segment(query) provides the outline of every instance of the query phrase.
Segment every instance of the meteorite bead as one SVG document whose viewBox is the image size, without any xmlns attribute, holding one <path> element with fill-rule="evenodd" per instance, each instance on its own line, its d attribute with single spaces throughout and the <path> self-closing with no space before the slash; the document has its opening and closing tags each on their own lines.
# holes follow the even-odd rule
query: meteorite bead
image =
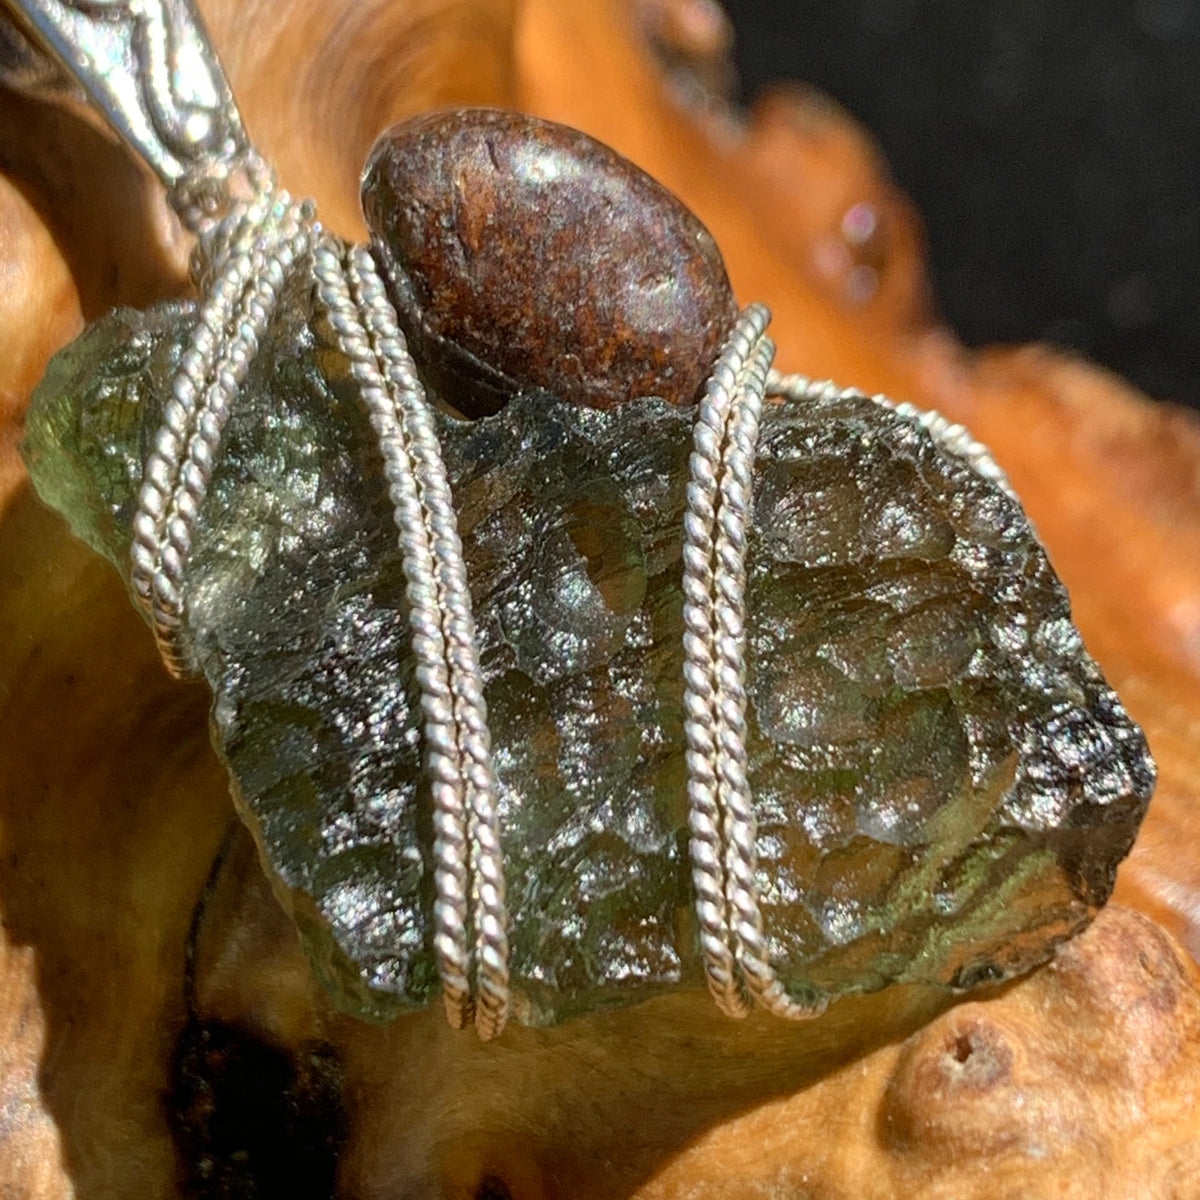
<svg viewBox="0 0 1200 1200">
<path fill-rule="evenodd" d="M 681 406 L 698 401 L 706 376 L 738 315 L 719 249 L 705 228 L 670 192 L 612 150 L 576 130 L 512 112 L 483 108 L 428 114 L 394 127 L 376 143 L 365 170 L 362 198 L 376 253 L 385 265 L 400 320 L 422 373 L 451 405 L 471 417 L 494 412 L 519 391 L 542 387 L 573 403 L 607 410 L 637 396 L 656 395 Z"/>
</svg>

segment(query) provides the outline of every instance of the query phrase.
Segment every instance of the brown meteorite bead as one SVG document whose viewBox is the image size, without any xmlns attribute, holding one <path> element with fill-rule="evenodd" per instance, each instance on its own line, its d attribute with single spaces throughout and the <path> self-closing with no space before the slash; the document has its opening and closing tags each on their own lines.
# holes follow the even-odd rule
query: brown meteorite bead
<svg viewBox="0 0 1200 1200">
<path fill-rule="evenodd" d="M 472 417 L 496 411 L 518 391 L 542 387 L 571 402 L 607 410 L 635 396 L 657 395 L 679 405 L 694 402 L 737 312 L 721 256 L 709 232 L 669 191 L 607 147 L 571 128 L 503 110 L 468 109 L 427 114 L 394 127 L 378 140 L 367 163 L 362 192 L 364 212 L 414 356 L 426 376 L 450 404 Z"/>
</svg>

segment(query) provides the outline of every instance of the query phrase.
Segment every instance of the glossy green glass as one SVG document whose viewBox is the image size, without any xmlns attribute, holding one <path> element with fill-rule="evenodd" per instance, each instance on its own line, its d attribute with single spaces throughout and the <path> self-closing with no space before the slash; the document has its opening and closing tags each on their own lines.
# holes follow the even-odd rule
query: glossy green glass
<svg viewBox="0 0 1200 1200">
<path fill-rule="evenodd" d="M 1104 902 L 1147 804 L 1155 773 L 1143 737 L 1082 647 L 1059 584 L 1016 501 L 906 418 L 863 397 L 769 406 L 762 425 L 749 570 L 749 750 L 763 907 L 774 963 L 794 996 L 806 1000 L 915 980 L 962 987 L 1029 969 Z M 473 591 L 500 787 L 517 1020 L 544 1023 L 702 983 L 687 857 L 682 692 L 680 549 L 692 413 L 650 398 L 602 413 L 531 392 L 485 420 L 439 422 Z M 324 339 L 304 281 L 291 283 L 233 414 L 190 562 L 187 642 L 213 693 L 212 738 L 231 775 L 236 803 L 276 874 L 320 975 L 347 1010 L 374 1018 L 431 1001 L 439 986 L 429 939 L 432 841 L 399 550 L 373 437 L 343 358 Z M 104 317 L 55 359 L 29 413 L 26 453 L 38 491 L 127 578 L 129 538 L 142 464 L 187 333 L 190 308 L 171 305 Z"/>
</svg>

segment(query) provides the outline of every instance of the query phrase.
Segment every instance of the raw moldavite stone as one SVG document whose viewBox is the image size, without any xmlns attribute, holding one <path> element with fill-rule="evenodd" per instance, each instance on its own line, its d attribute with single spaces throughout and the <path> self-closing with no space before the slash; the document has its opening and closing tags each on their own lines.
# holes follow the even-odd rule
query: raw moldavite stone
<svg viewBox="0 0 1200 1200">
<path fill-rule="evenodd" d="M 768 406 L 763 421 L 749 562 L 749 768 L 758 814 L 759 877 L 773 961 L 793 994 L 803 999 L 917 980 L 964 986 L 1029 969 L 1105 901 L 1146 806 L 1155 774 L 1142 736 L 1081 646 L 1060 586 L 1016 501 L 906 417 L 863 397 Z M 692 413 L 652 399 L 601 412 L 531 391 L 482 421 L 438 421 L 457 502 L 478 623 L 499 778 L 518 1020 L 541 1023 L 702 983 L 687 858 L 681 655 L 680 543 Z M 214 691 L 213 734 L 242 811 L 288 895 L 316 967 L 349 1010 L 374 1016 L 430 1002 L 439 987 L 430 941 L 432 840 L 399 552 L 374 441 L 342 357 L 316 339 L 308 285 L 291 284 L 233 414 L 191 563 L 189 650 Z M 191 319 L 186 306 L 112 313 L 56 358 L 31 408 L 26 449 L 38 490 L 127 577 L 130 524 L 144 457 Z"/>
<path fill-rule="evenodd" d="M 540 386 L 573 403 L 608 409 L 637 396 L 655 395 L 680 404 L 692 404 L 737 314 L 736 304 L 717 244 L 698 219 L 669 191 L 614 151 L 575 129 L 517 113 L 492 109 L 462 109 L 422 115 L 389 129 L 376 143 L 365 170 L 362 198 L 376 253 L 386 269 L 402 326 L 430 381 L 453 407 L 472 417 L 492 412 L 524 388 Z"/>
</svg>

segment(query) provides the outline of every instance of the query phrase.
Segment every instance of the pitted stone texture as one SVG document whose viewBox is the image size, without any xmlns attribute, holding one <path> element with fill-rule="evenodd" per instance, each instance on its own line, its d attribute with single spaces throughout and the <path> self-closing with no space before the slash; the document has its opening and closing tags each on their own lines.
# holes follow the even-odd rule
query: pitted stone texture
<svg viewBox="0 0 1200 1200">
<path fill-rule="evenodd" d="M 1043 960 L 1106 899 L 1153 788 L 1146 742 L 1081 646 L 1060 586 L 1017 503 L 905 417 L 864 397 L 768 406 L 763 420 L 749 565 L 749 768 L 758 816 L 759 879 L 773 962 L 797 999 L 877 988 L 897 979 L 967 985 L 1020 972 Z M 533 393 L 483 421 L 439 420 L 475 603 L 499 781 L 518 1019 L 537 1024 L 702 983 L 687 859 L 682 718 L 680 550 L 691 413 L 653 399 L 604 412 Z M 429 938 L 432 839 L 399 552 L 374 441 L 343 359 L 314 341 L 308 289 L 298 282 L 289 291 L 238 402 L 198 533 L 189 594 L 190 646 L 214 693 L 214 739 L 234 778 L 236 797 L 286 890 L 316 967 L 348 1009 L 377 1015 L 430 1001 L 439 986 Z M 144 454 L 186 332 L 187 310 L 170 307 L 106 317 L 56 359 L 30 413 L 27 452 L 41 494 L 67 512 L 77 531 L 128 573 L 129 526 Z"/>
</svg>

